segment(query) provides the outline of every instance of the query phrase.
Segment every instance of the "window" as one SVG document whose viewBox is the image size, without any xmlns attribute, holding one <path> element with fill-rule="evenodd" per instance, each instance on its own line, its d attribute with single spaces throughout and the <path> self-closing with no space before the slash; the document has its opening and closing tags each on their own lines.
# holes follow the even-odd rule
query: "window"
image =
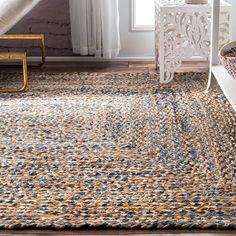
<svg viewBox="0 0 236 236">
<path fill-rule="evenodd" d="M 154 30 L 154 24 L 155 20 L 154 15 L 154 0 L 131 0 L 131 30 L 134 31 L 150 31 Z"/>
</svg>

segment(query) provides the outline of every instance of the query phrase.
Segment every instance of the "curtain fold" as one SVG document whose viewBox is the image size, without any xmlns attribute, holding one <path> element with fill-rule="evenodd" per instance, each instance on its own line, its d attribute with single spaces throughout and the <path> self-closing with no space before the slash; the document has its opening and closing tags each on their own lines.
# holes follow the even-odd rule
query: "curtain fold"
<svg viewBox="0 0 236 236">
<path fill-rule="evenodd" d="M 108 58 L 116 57 L 120 50 L 119 16 L 118 0 L 70 0 L 70 8 L 71 26 L 72 42 L 73 50 L 75 54 L 79 54 L 85 56 L 92 56 Z"/>
</svg>

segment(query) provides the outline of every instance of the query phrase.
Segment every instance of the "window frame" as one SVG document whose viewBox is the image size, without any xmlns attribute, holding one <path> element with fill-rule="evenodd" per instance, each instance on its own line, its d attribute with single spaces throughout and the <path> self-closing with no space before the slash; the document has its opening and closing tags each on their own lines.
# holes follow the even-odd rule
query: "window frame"
<svg viewBox="0 0 236 236">
<path fill-rule="evenodd" d="M 155 30 L 155 25 L 137 25 L 135 21 L 136 19 L 136 0 L 130 0 L 131 18 L 131 31 L 142 31 L 151 32 Z"/>
</svg>

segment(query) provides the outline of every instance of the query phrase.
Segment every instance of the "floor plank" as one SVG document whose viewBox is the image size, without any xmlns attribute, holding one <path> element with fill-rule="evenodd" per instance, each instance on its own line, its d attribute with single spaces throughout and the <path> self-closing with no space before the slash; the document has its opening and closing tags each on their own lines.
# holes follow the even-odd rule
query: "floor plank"
<svg viewBox="0 0 236 236">
<path fill-rule="evenodd" d="M 154 61 L 146 61 L 144 62 L 80 62 L 74 63 L 76 62 L 66 63 L 54 63 L 50 62 L 46 63 L 41 67 L 29 67 L 29 71 L 48 72 L 86 72 L 97 73 L 116 72 L 120 73 L 125 72 L 155 72 L 157 71 Z M 176 72 L 188 72 L 192 71 L 197 72 L 204 72 L 208 71 L 208 64 L 205 62 L 184 62 L 182 66 Z M 15 67 L 17 66 L 7 66 L 4 64 L 0 64 L 0 71 L 17 71 L 21 70 L 21 66 Z"/>
<path fill-rule="evenodd" d="M 145 230 L 147 231 L 141 230 L 80 230 L 65 231 L 61 230 L 62 231 L 56 230 L 26 230 L 12 231 L 5 230 L 1 231 L 0 230 L 0 235 L 9 236 L 15 235 L 20 236 L 26 235 L 29 236 L 78 236 L 76 235 L 83 236 L 128 236 L 132 235 L 139 236 L 227 236 L 227 235 L 231 236 L 235 236 L 236 235 L 236 231 L 213 231 L 207 230 L 209 231 L 195 230 L 192 231 L 190 230 Z"/>
</svg>

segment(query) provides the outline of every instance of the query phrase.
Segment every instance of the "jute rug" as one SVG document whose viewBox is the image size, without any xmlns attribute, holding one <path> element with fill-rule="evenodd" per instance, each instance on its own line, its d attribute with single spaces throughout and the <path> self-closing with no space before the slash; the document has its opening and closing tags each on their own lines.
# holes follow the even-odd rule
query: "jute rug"
<svg viewBox="0 0 236 236">
<path fill-rule="evenodd" d="M 175 81 L 168 85 L 160 85 L 156 74 L 36 74 L 30 74 L 30 91 L 23 94 L 0 94 L 0 228 L 42 227 L 65 228 L 79 228 L 83 226 L 97 227 L 142 228 L 236 228 L 236 115 L 219 89 L 209 94 L 204 93 L 207 80 L 207 74 L 177 74 Z M 15 83 L 11 78 L 20 79 L 20 75 L 0 73 L 0 82 Z"/>
</svg>

